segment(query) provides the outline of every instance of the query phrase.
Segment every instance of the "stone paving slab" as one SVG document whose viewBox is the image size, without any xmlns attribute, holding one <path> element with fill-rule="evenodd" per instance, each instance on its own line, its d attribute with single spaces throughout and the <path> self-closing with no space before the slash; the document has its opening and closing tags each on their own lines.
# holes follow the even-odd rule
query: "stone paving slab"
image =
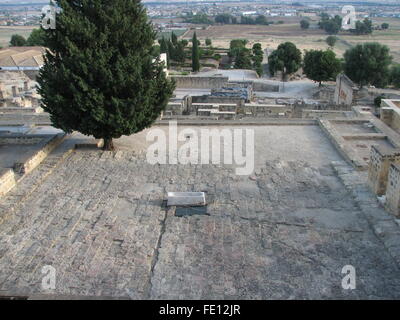
<svg viewBox="0 0 400 320">
<path fill-rule="evenodd" d="M 14 189 L 6 199 L 0 200 L 0 218 L 7 215 L 0 224 L 0 294 L 29 296 L 47 294 L 68 296 L 119 297 L 138 299 L 317 299 L 400 298 L 400 276 L 399 265 L 368 220 L 354 196 L 350 193 L 331 166 L 314 166 L 302 161 L 268 161 L 252 177 L 236 176 L 233 169 L 211 165 L 149 165 L 142 154 L 123 152 L 82 151 L 76 150 L 51 167 L 51 171 L 20 204 L 8 213 L 19 196 L 34 183 L 33 178 L 46 168 L 48 159 Z M 174 208 L 167 208 L 164 202 L 167 191 L 186 192 L 207 191 L 208 215 L 184 217 L 176 217 Z M 341 289 L 342 269 L 346 265 L 353 265 L 357 272 L 357 290 L 349 291 Z M 56 268 L 56 289 L 48 292 L 41 289 L 42 269 L 46 264 Z M 352 173 L 348 168 L 340 167 L 341 172 Z"/>
</svg>

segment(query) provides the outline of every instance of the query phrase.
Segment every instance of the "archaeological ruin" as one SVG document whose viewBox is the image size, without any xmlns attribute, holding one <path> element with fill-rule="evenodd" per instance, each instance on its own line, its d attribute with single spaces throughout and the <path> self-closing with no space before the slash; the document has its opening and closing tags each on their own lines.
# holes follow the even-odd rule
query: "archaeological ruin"
<svg viewBox="0 0 400 320">
<path fill-rule="evenodd" d="M 51 126 L 50 116 L 42 111 L 34 80 L 21 71 L 4 71 L 0 72 L 0 237 L 0 296 L 47 297 L 106 297 L 124 299 L 370 299 L 400 299 L 400 159 L 399 104 L 395 92 L 388 93 L 380 108 L 374 107 L 374 98 L 382 92 L 372 88 L 358 90 L 345 75 L 322 88 L 309 80 L 298 80 L 285 83 L 257 78 L 254 72 L 245 70 L 217 70 L 186 76 L 170 75 L 176 80 L 177 88 L 166 109 L 152 127 L 133 136 L 117 139 L 117 152 L 104 152 L 98 148 L 102 141 L 76 133 L 69 135 Z M 254 131 L 254 170 L 248 175 L 235 175 L 236 163 L 149 164 L 147 158 L 152 130 L 163 133 L 170 149 L 170 121 L 175 121 L 184 141 L 177 141 L 178 148 L 194 139 L 189 133 L 201 135 L 202 130 L 224 132 L 231 137 L 236 130 Z M 344 290 L 341 284 L 342 268 L 347 265 L 355 266 L 359 277 L 357 290 Z M 201 197 L 201 208 L 168 204 L 169 198 L 179 194 Z M 43 266 L 55 267 L 57 286 L 49 291 L 41 288 Z M 221 140 L 220 146 L 226 147 L 231 141 Z"/>
</svg>

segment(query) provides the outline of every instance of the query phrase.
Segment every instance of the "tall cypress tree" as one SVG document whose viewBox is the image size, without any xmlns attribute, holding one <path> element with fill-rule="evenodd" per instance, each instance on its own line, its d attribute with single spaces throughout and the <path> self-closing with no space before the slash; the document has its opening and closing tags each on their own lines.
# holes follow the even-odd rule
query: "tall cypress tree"
<svg viewBox="0 0 400 320">
<path fill-rule="evenodd" d="M 200 55 L 198 42 L 196 32 L 195 32 L 193 36 L 192 43 L 192 68 L 193 72 L 198 72 L 200 69 Z"/>
<path fill-rule="evenodd" d="M 43 109 L 50 114 L 53 125 L 69 133 L 76 131 L 104 139 L 104 150 L 114 150 L 113 139 L 139 132 L 152 124 L 166 106 L 174 88 L 174 84 L 166 78 L 162 64 L 158 59 L 154 61 L 151 53 L 157 35 L 148 19 L 145 9 L 139 0 L 56 0 L 57 4 L 61 9 L 56 18 L 56 29 L 46 31 L 46 45 L 48 49 L 38 80 Z"/>
<path fill-rule="evenodd" d="M 178 39 L 174 32 L 172 32 L 171 36 L 171 40 L 174 46 L 176 46 L 178 43 Z"/>
</svg>

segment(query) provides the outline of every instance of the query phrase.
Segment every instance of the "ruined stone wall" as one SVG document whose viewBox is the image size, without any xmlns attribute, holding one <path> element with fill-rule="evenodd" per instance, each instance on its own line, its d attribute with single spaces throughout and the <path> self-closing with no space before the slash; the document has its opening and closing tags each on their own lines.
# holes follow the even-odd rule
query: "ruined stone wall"
<svg viewBox="0 0 400 320">
<path fill-rule="evenodd" d="M 171 79 L 175 80 L 176 84 L 176 88 L 199 89 L 221 88 L 227 84 L 229 79 L 228 77 L 206 77 L 184 76 L 171 76 Z"/>
<path fill-rule="evenodd" d="M 206 96 L 193 96 L 192 99 L 192 103 L 202 103 L 223 104 L 236 104 L 239 106 L 243 105 L 243 107 L 245 103 L 244 99 L 242 99 L 238 97 L 223 97 L 204 95 Z"/>
<path fill-rule="evenodd" d="M 394 130 L 400 133 L 400 110 L 395 103 L 396 100 L 383 99 L 381 104 L 380 117 L 383 122 Z"/>
<path fill-rule="evenodd" d="M 14 172 L 10 169 L 4 169 L 0 171 L 0 197 L 3 196 L 9 191 L 16 185 L 16 182 Z"/>
<path fill-rule="evenodd" d="M 371 146 L 371 153 L 369 166 L 368 171 L 368 184 L 372 191 L 376 194 L 380 196 L 386 194 L 388 179 L 389 171 L 391 164 L 396 163 L 400 163 L 400 150 L 388 151 L 378 146 Z"/>
<path fill-rule="evenodd" d="M 345 75 L 340 73 L 337 77 L 336 81 L 336 85 L 333 102 L 337 104 L 351 105 L 353 103 L 355 90 L 355 86 L 353 82 Z"/>
<path fill-rule="evenodd" d="M 184 106 L 183 102 L 179 103 L 173 103 L 169 102 L 164 112 L 162 113 L 165 115 L 182 115 L 184 111 Z"/>
<path fill-rule="evenodd" d="M 293 113 L 293 106 L 289 105 L 271 105 L 251 104 L 246 104 L 244 108 L 240 108 L 239 112 L 247 115 L 259 117 L 259 116 L 264 117 L 282 117 L 291 118 Z"/>
<path fill-rule="evenodd" d="M 390 167 L 388 179 L 388 184 L 386 198 L 386 209 L 392 214 L 398 217 L 400 216 L 400 165 L 392 164 Z"/>
</svg>

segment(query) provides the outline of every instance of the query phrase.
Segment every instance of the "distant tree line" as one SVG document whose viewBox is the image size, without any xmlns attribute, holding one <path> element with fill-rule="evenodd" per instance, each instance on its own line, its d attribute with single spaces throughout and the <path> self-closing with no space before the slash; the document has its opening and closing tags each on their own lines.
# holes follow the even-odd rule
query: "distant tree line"
<svg viewBox="0 0 400 320">
<path fill-rule="evenodd" d="M 329 34 L 338 34 L 342 27 L 343 20 L 341 16 L 337 15 L 331 17 L 326 13 L 321 13 L 321 19 L 319 23 L 319 28 L 325 30 Z M 350 29 L 349 31 L 357 35 L 362 35 L 371 34 L 373 31 L 372 21 L 366 17 L 363 21 L 356 21 L 355 25 L 355 29 Z M 390 27 L 386 23 L 384 27 L 382 24 L 382 29 Z M 303 28 L 306 29 L 308 28 Z"/>
<path fill-rule="evenodd" d="M 366 85 L 372 85 L 383 88 L 390 84 L 400 89 L 400 64 L 392 65 L 392 58 L 388 47 L 375 42 L 361 44 L 349 49 L 345 52 L 343 60 L 338 59 L 335 54 L 331 49 L 325 50 L 312 50 L 306 51 L 303 59 L 301 51 L 291 42 L 286 42 L 279 45 L 277 49 L 272 52 L 268 58 L 269 68 L 272 75 L 278 72 L 282 72 L 282 80 L 286 80 L 288 76 L 296 72 L 302 67 L 304 73 L 308 78 L 317 82 L 321 85 L 323 81 L 335 80 L 336 76 L 343 70 L 349 78 L 362 87 Z M 336 41 L 334 38 L 332 43 Z"/>
<path fill-rule="evenodd" d="M 232 24 L 253 25 L 268 25 L 273 23 L 268 21 L 265 15 L 258 15 L 257 17 L 245 16 L 241 16 L 240 19 L 229 14 L 220 14 L 215 17 L 215 21 L 216 23 L 227 24 Z"/>
<path fill-rule="evenodd" d="M 210 17 L 205 14 L 200 13 L 196 15 L 190 14 L 184 18 L 184 22 L 188 23 L 197 24 L 204 24 L 211 25 L 215 23 L 224 24 L 231 24 L 254 25 L 268 25 L 274 23 L 268 21 L 265 15 L 259 15 L 255 17 L 247 16 L 236 17 L 230 14 L 226 13 L 220 14 L 214 17 L 215 18 Z"/>
<path fill-rule="evenodd" d="M 206 14 L 202 13 L 197 14 L 195 15 L 192 13 L 191 12 L 188 16 L 184 17 L 184 21 L 185 23 L 200 24 L 213 24 L 213 22 Z"/>
<path fill-rule="evenodd" d="M 176 62 L 184 63 L 186 58 L 185 48 L 188 44 L 188 40 L 184 40 L 178 41 L 178 37 L 172 32 L 171 37 L 167 39 L 163 36 L 159 41 L 160 49 L 159 47 L 160 53 L 165 53 L 167 54 L 168 68 L 170 65 L 170 60 L 172 60 Z"/>
<path fill-rule="evenodd" d="M 18 47 L 25 46 L 44 46 L 45 44 L 45 34 L 44 30 L 40 28 L 40 29 L 33 29 L 30 35 L 26 40 L 23 36 L 16 34 L 12 35 L 12 36 L 10 40 L 10 46 L 14 46 Z"/>
<path fill-rule="evenodd" d="M 372 25 L 372 21 L 370 19 L 366 18 L 362 21 L 357 21 L 356 24 L 356 28 L 354 29 L 352 29 L 349 31 L 357 35 L 362 35 L 371 34 L 373 31 Z"/>
</svg>

